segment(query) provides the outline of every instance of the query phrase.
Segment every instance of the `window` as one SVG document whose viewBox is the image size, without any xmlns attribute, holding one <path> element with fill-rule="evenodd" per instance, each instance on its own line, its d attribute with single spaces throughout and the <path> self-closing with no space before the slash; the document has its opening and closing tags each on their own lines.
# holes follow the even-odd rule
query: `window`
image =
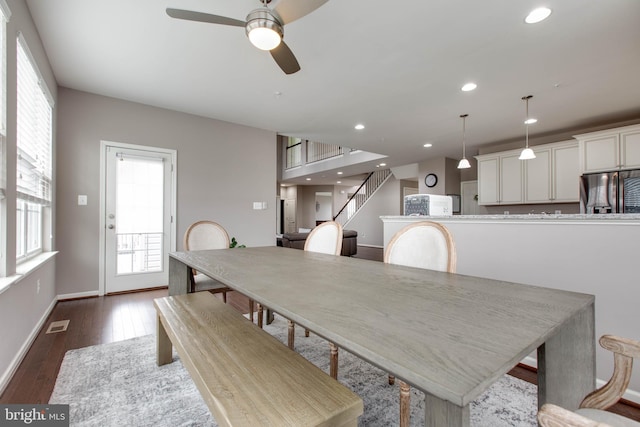
<svg viewBox="0 0 640 427">
<path fill-rule="evenodd" d="M 6 135 L 6 41 L 6 24 L 10 17 L 10 11 L 5 1 L 0 0 L 0 255 L 0 259 L 5 260 L 4 254 L 6 247 L 6 242 L 5 235 L 6 225 L 4 222 L 6 217 L 5 204 L 6 168 L 6 149 L 5 145 Z M 0 276 L 4 276 L 6 272 L 5 269 L 6 265 L 3 261 L 0 265 Z"/>
<path fill-rule="evenodd" d="M 43 251 L 47 245 L 43 238 L 44 224 L 50 215 L 52 179 L 52 99 L 37 69 L 23 37 L 19 35 L 17 45 L 17 189 L 16 259 L 21 260 Z"/>
</svg>

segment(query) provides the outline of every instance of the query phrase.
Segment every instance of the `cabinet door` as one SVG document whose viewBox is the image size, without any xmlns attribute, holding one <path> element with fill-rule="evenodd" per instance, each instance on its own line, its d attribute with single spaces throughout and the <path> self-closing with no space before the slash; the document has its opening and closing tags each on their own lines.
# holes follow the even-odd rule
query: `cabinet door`
<svg viewBox="0 0 640 427">
<path fill-rule="evenodd" d="M 553 171 L 552 182 L 554 183 L 552 197 L 554 202 L 575 202 L 579 201 L 579 181 L 580 177 L 579 164 L 579 151 L 577 143 L 576 145 L 567 147 L 555 148 L 552 150 L 553 156 Z"/>
<path fill-rule="evenodd" d="M 621 133 L 621 149 L 622 167 L 627 169 L 636 168 L 640 168 L 640 131 Z"/>
<path fill-rule="evenodd" d="M 583 155 L 584 169 L 584 173 L 613 170 L 618 168 L 620 164 L 619 149 L 619 139 L 618 134 L 611 135 L 584 141 L 584 151 Z"/>
<path fill-rule="evenodd" d="M 500 156 L 500 195 L 499 200 L 501 204 L 514 204 L 523 202 L 523 161 L 519 160 L 519 153 L 511 155 Z"/>
<path fill-rule="evenodd" d="M 498 198 L 499 192 L 499 164 L 498 157 L 488 158 L 489 159 L 478 160 L 478 181 L 479 185 L 478 190 L 478 199 L 479 205 L 497 204 L 499 202 Z"/>
<path fill-rule="evenodd" d="M 535 150 L 536 159 L 531 159 L 526 161 L 525 185 L 526 191 L 526 196 L 525 201 L 528 203 L 547 203 L 552 199 L 551 190 L 551 149 Z M 577 155 L 576 162 L 577 164 Z"/>
</svg>

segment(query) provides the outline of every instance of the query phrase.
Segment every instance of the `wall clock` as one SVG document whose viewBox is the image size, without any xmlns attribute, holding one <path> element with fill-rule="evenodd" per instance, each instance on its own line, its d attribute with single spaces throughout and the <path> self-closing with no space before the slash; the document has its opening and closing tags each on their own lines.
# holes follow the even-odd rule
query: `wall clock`
<svg viewBox="0 0 640 427">
<path fill-rule="evenodd" d="M 430 173 L 431 174 L 427 174 L 425 178 L 425 185 L 430 188 L 436 186 L 437 182 L 437 175 Z"/>
</svg>

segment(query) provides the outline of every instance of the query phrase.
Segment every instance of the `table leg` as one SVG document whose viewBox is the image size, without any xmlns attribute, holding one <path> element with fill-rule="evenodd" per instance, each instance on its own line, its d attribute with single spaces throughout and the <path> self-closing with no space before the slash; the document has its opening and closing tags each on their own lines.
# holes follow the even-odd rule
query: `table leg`
<svg viewBox="0 0 640 427">
<path fill-rule="evenodd" d="M 157 365 L 159 366 L 167 364 L 173 362 L 172 353 L 172 344 L 168 336 L 159 316 L 157 316 L 157 337 L 156 341 Z"/>
<path fill-rule="evenodd" d="M 596 368 L 595 361 L 596 357 L 594 313 L 594 305 L 591 304 L 568 320 L 543 345 L 538 348 L 538 406 L 541 407 L 545 403 L 552 403 L 574 411 L 586 395 L 595 389 Z"/>
<path fill-rule="evenodd" d="M 399 384 L 400 398 L 399 427 L 409 427 L 410 423 L 410 386 L 406 383 L 404 381 L 400 381 Z"/>
<path fill-rule="evenodd" d="M 428 393 L 425 393 L 425 426 L 430 427 L 452 426 L 461 427 L 470 427 L 470 414 L 469 405 L 462 407 L 436 397 Z"/>
<path fill-rule="evenodd" d="M 258 303 L 257 304 L 257 323 L 258 327 L 262 329 L 263 327 L 263 308 L 262 304 Z"/>
<path fill-rule="evenodd" d="M 169 258 L 169 295 L 180 295 L 189 293 L 190 287 L 190 268 L 182 262 L 170 257 Z"/>
</svg>

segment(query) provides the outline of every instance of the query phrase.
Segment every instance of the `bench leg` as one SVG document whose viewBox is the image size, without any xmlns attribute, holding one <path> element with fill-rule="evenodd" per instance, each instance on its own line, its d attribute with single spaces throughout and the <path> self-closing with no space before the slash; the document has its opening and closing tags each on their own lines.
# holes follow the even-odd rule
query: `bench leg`
<svg viewBox="0 0 640 427">
<path fill-rule="evenodd" d="M 172 344 L 168 336 L 159 316 L 157 318 L 157 346 L 156 350 L 157 354 L 157 365 L 159 366 L 167 364 L 173 362 L 172 351 Z"/>
<path fill-rule="evenodd" d="M 329 343 L 330 347 L 330 375 L 332 378 L 337 380 L 338 370 L 338 346 L 331 342 Z"/>
<path fill-rule="evenodd" d="M 249 300 L 249 317 L 251 322 L 254 323 L 254 301 L 250 299 Z"/>
<path fill-rule="evenodd" d="M 289 320 L 288 321 L 288 341 L 287 339 L 288 347 L 292 350 L 296 350 L 294 349 L 295 343 L 295 325 L 293 321 Z"/>
</svg>

